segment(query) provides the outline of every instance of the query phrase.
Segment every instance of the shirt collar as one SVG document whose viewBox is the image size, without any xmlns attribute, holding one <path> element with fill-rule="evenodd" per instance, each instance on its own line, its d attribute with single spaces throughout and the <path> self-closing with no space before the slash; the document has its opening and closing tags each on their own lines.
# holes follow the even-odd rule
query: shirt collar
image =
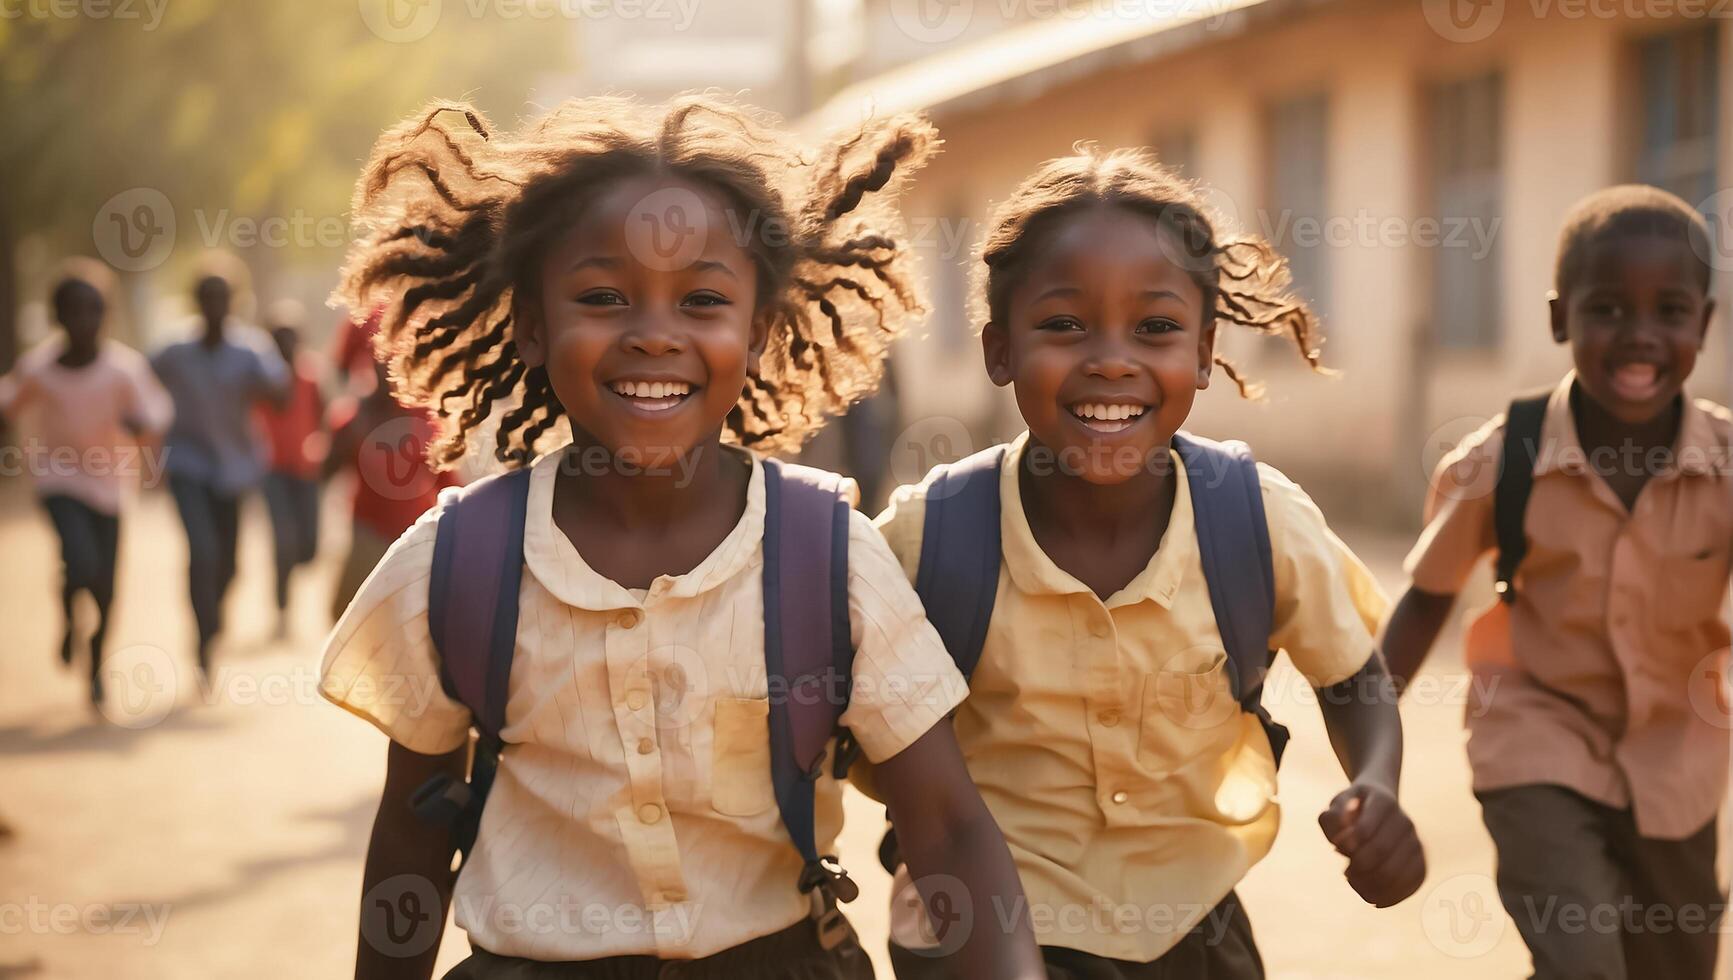
<svg viewBox="0 0 1733 980">
<path fill-rule="evenodd" d="M 722 446 L 724 452 L 744 455 L 751 464 L 745 511 L 727 536 L 703 561 L 684 575 L 657 577 L 642 601 L 628 589 L 592 569 L 552 519 L 553 492 L 562 459 L 567 457 L 568 445 L 539 457 L 532 465 L 525 526 L 524 555 L 527 568 L 551 595 L 567 605 L 596 611 L 649 606 L 662 599 L 694 596 L 710 591 L 761 561 L 765 510 L 763 463 L 754 455 L 737 447 Z"/>
<path fill-rule="evenodd" d="M 1571 392 L 1578 376 L 1573 369 L 1549 394 L 1544 416 L 1542 437 L 1534 469 L 1536 477 L 1556 472 L 1579 476 L 1592 475 L 1586 453 L 1582 446 L 1571 408 Z M 1679 432 L 1676 439 L 1674 463 L 1657 475 L 1663 478 L 1676 475 L 1706 475 L 1715 472 L 1727 462 L 1728 448 L 1719 442 L 1709 413 L 1685 392 L 1680 395 L 1683 402 Z"/>
<path fill-rule="evenodd" d="M 1087 585 L 1056 565 L 1035 540 L 1020 498 L 1020 464 L 1030 438 L 1026 431 L 1011 444 L 1000 473 L 1001 534 L 1003 555 L 1010 577 L 1021 591 L 1031 594 L 1093 594 Z M 1176 486 L 1169 524 L 1150 563 L 1125 586 L 1106 600 L 1109 608 L 1151 600 L 1168 609 L 1197 550 L 1188 479 L 1178 455 L 1170 450 Z"/>
</svg>

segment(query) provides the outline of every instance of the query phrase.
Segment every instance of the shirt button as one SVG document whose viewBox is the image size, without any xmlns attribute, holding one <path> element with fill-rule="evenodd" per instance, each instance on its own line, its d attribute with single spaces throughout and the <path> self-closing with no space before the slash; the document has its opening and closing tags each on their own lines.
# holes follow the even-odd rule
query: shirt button
<svg viewBox="0 0 1733 980">
<path fill-rule="evenodd" d="M 655 744 L 653 740 L 649 738 L 645 738 L 640 740 L 637 746 L 638 753 L 642 755 L 648 755 L 654 752 L 655 748 Z"/>
<path fill-rule="evenodd" d="M 641 623 L 642 615 L 638 610 L 633 609 L 623 611 L 617 616 L 615 621 L 617 626 L 622 629 L 632 629 Z"/>
<path fill-rule="evenodd" d="M 1114 727 L 1118 725 L 1121 717 L 1118 711 L 1109 709 L 1100 712 L 1097 717 L 1100 724 L 1105 727 Z"/>
<path fill-rule="evenodd" d="M 1129 798 L 1127 793 L 1123 790 L 1114 792 L 1111 797 L 1112 802 L 1116 804 L 1123 804 L 1127 802 Z"/>
<path fill-rule="evenodd" d="M 642 690 L 634 690 L 627 693 L 626 702 L 628 708 L 633 711 L 637 711 L 643 709 L 648 702 L 648 696 L 646 692 Z"/>
<path fill-rule="evenodd" d="M 652 803 L 641 805 L 638 811 L 638 815 L 641 822 L 645 824 L 655 824 L 661 819 L 663 811 L 661 806 Z"/>
</svg>

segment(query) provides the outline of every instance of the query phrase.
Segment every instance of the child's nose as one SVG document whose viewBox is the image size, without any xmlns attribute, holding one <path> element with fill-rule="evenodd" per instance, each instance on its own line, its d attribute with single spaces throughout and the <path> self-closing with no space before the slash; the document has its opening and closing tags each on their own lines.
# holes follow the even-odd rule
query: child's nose
<svg viewBox="0 0 1733 980">
<path fill-rule="evenodd" d="M 660 356 L 681 352 L 685 347 L 680 333 L 664 318 L 651 313 L 634 319 L 622 336 L 622 345 L 625 350 L 650 356 Z"/>
<path fill-rule="evenodd" d="M 1094 345 L 1094 349 L 1090 351 L 1085 363 L 1085 370 L 1092 376 L 1110 379 L 1116 379 L 1129 376 L 1135 373 L 1137 369 L 1136 361 L 1123 344 L 1111 338 L 1103 338 Z"/>
</svg>

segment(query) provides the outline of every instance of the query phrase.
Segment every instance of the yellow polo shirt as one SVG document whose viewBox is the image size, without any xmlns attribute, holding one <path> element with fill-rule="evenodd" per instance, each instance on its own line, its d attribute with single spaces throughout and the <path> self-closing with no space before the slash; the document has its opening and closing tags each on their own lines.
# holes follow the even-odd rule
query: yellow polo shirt
<svg viewBox="0 0 1733 980">
<path fill-rule="evenodd" d="M 1176 454 L 1177 489 L 1168 530 L 1147 567 L 1106 602 L 1051 560 L 1035 541 L 1020 501 L 1017 475 L 1027 433 L 1012 444 L 1000 480 L 1002 560 L 996 603 L 969 697 L 957 710 L 954 724 L 971 773 L 1007 840 L 1019 868 L 1039 942 L 1142 963 L 1163 955 L 1268 852 L 1277 830 L 1276 771 L 1270 744 L 1257 719 L 1240 711 L 1230 692 L 1225 660 L 1199 558 L 1190 490 Z M 1370 573 L 1330 529 L 1309 497 L 1276 469 L 1258 464 L 1274 559 L 1276 602 L 1271 647 L 1281 647 L 1313 686 L 1328 686 L 1350 677 L 1365 664 L 1389 602 Z M 899 488 L 877 523 L 912 582 L 918 566 L 929 481 Z"/>
<path fill-rule="evenodd" d="M 592 569 L 552 519 L 552 499 L 562 451 L 538 459 L 530 476 L 516 650 L 509 680 L 503 753 L 474 848 L 454 887 L 454 919 L 475 945 L 497 954 L 555 962 L 637 954 L 674 959 L 703 957 L 788 927 L 810 914 L 810 899 L 795 888 L 803 864 L 780 819 L 770 769 L 768 684 L 764 661 L 762 569 L 765 492 L 762 465 L 754 458 L 745 511 L 732 531 L 701 564 L 683 575 L 658 577 L 647 590 L 629 590 Z M 443 692 L 426 617 L 438 509 L 427 513 L 392 546 L 339 621 L 325 646 L 320 693 L 413 751 L 438 755 L 466 744 L 471 713 Z M 946 716 L 967 691 L 893 556 L 865 516 L 850 511 L 848 604 L 855 654 L 849 705 L 842 717 L 870 761 L 894 757 Z M 816 836 L 820 853 L 832 853 L 843 818 L 842 789 L 827 768 L 816 784 Z"/>
</svg>

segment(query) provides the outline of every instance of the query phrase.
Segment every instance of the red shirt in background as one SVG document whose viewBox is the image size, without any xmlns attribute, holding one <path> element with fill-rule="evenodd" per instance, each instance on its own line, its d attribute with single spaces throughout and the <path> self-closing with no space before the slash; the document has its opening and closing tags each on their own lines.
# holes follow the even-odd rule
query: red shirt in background
<svg viewBox="0 0 1733 980">
<path fill-rule="evenodd" d="M 368 401 L 348 399 L 332 409 L 333 430 L 352 425 L 366 426 L 356 439 L 352 463 L 356 476 L 352 507 L 353 519 L 387 540 L 394 540 L 437 501 L 437 493 L 445 487 L 460 485 L 454 473 L 435 473 L 426 462 L 427 446 L 437 432 L 431 415 L 422 411 L 397 407 L 374 418 L 361 418 Z"/>
<path fill-rule="evenodd" d="M 270 470 L 302 479 L 318 479 L 329 441 L 323 437 L 321 416 L 323 409 L 319 385 L 319 367 L 316 356 L 303 351 L 295 360 L 287 399 L 281 408 L 269 403 L 261 403 L 255 410 L 259 426 L 267 440 Z"/>
</svg>

